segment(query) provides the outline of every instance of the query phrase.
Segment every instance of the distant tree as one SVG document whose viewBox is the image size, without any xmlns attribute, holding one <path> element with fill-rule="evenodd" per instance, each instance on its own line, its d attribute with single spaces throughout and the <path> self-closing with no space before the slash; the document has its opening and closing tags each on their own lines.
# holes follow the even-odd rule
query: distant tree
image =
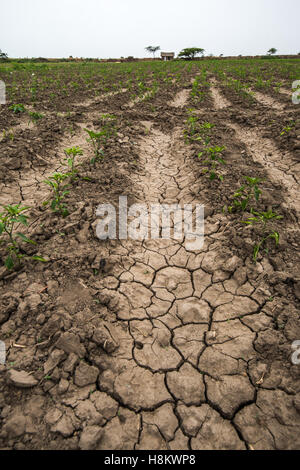
<svg viewBox="0 0 300 470">
<path fill-rule="evenodd" d="M 2 52 L 1 48 L 0 51 L 0 59 L 5 60 L 9 59 L 8 58 L 8 55 L 6 53 Z"/>
<path fill-rule="evenodd" d="M 160 50 L 160 46 L 149 46 L 145 48 L 146 51 L 153 54 L 153 58 L 155 58 L 155 53 Z"/>
<path fill-rule="evenodd" d="M 273 55 L 277 53 L 277 49 L 275 48 L 271 48 L 270 50 L 269 48 L 268 55 Z"/>
<path fill-rule="evenodd" d="M 191 60 L 195 58 L 195 56 L 201 54 L 203 57 L 205 50 L 206 49 L 193 47 L 194 48 L 186 48 L 181 51 L 178 55 L 179 58 L 185 58 Z"/>
</svg>

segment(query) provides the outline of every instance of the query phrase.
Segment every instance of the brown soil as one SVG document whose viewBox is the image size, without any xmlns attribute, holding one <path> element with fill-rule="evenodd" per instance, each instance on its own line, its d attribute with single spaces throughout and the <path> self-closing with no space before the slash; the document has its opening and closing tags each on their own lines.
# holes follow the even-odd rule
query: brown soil
<svg viewBox="0 0 300 470">
<path fill-rule="evenodd" d="M 0 151 L 5 152 L 0 178 L 0 203 L 28 203 L 32 208 L 29 235 L 38 242 L 38 253 L 50 260 L 47 264 L 27 263 L 13 275 L 0 268 L 0 339 L 4 340 L 8 351 L 6 365 L 0 367 L 0 449 L 102 449 L 111 450 L 172 449 L 298 449 L 300 444 L 300 366 L 291 363 L 292 342 L 300 339 L 299 303 L 300 296 L 299 245 L 299 160 L 293 151 L 296 139 L 270 140 L 262 119 L 272 120 L 274 126 L 282 126 L 281 105 L 270 108 L 272 98 L 256 94 L 257 100 L 244 107 L 241 99 L 212 80 L 211 92 L 198 104 L 190 99 L 189 88 L 161 91 L 151 100 L 132 100 L 126 91 L 68 107 L 75 110 L 66 119 L 48 114 L 38 128 L 17 129 L 14 140 L 1 140 Z M 96 222 L 95 210 L 99 203 L 110 202 L 117 204 L 119 195 L 127 195 L 130 203 L 205 203 L 205 244 L 199 252 L 188 251 L 185 240 L 101 241 L 95 235 Z M 264 177 L 264 209 L 272 208 L 285 217 L 275 225 L 281 236 L 279 248 L 270 245 L 268 255 L 259 255 L 256 265 L 252 260 L 254 231 L 239 223 L 240 215 L 222 213 L 223 206 L 229 204 L 232 193 L 242 184 L 244 175 Z M 84 151 L 80 173 L 90 181 L 79 180 L 68 198 L 71 214 L 65 219 L 59 218 L 41 205 L 49 193 L 42 180 L 60 167 L 64 148 L 78 144 Z M 195 107 L 201 119 L 215 124 L 211 142 L 226 146 L 223 184 L 211 181 L 202 173 L 197 144 L 185 145 L 183 133 L 187 110 Z M 108 143 L 103 161 L 94 168 L 88 164 L 91 154 L 83 127 L 97 129 L 97 114 L 111 112 L 118 116 L 118 134 Z M 285 119 L 295 115 L 294 108 Z"/>
</svg>

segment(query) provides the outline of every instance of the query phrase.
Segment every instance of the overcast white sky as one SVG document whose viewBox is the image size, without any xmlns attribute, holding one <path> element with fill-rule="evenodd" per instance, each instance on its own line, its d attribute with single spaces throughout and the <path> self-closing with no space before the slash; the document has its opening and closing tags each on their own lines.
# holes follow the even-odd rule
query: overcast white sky
<svg viewBox="0 0 300 470">
<path fill-rule="evenodd" d="M 121 0 L 0 0 L 0 48 L 11 57 L 67 57 L 71 55 L 79 57 L 96 57 L 103 58 L 127 56 L 146 57 L 145 47 L 149 45 L 160 45 L 161 50 L 179 52 L 182 48 L 195 46 L 205 48 L 206 54 L 243 55 L 264 54 L 270 48 L 275 46 L 281 54 L 300 53 L 300 0 Z"/>
</svg>

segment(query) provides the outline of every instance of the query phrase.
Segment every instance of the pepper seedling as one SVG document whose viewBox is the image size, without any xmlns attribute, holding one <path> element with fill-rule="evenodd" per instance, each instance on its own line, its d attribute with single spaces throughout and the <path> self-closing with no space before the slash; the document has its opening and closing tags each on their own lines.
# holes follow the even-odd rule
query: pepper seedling
<svg viewBox="0 0 300 470">
<path fill-rule="evenodd" d="M 13 105 L 12 105 L 8 108 L 11 109 L 15 114 L 19 114 L 25 112 L 25 106 L 22 104 L 15 104 Z"/>
<path fill-rule="evenodd" d="M 232 214 L 233 210 L 237 211 L 240 210 L 244 212 L 248 209 L 249 203 L 253 200 L 258 202 L 262 192 L 259 186 L 263 179 L 259 178 L 245 176 L 246 183 L 239 188 L 233 195 L 233 206 L 228 206 L 228 212 Z M 251 207 L 250 212 L 254 211 Z"/>
<path fill-rule="evenodd" d="M 96 132 L 92 130 L 89 130 L 85 128 L 84 130 L 88 133 L 89 137 L 87 140 L 87 142 L 91 143 L 94 152 L 94 156 L 91 160 L 91 164 L 93 164 L 94 165 L 97 160 L 99 160 L 103 159 L 104 155 L 104 153 L 101 147 L 102 147 L 103 139 L 103 132 Z"/>
<path fill-rule="evenodd" d="M 30 119 L 29 118 L 29 123 L 31 122 L 36 123 L 38 123 L 36 122 L 44 117 L 45 116 L 41 113 L 28 111 L 28 115 Z"/>
<path fill-rule="evenodd" d="M 12 270 L 16 263 L 19 263 L 22 258 L 27 257 L 39 261 L 46 262 L 46 260 L 39 256 L 29 256 L 21 252 L 21 249 L 18 242 L 19 237 L 24 242 L 29 244 L 36 245 L 36 242 L 27 237 L 24 233 L 15 230 L 17 225 L 17 228 L 20 224 L 24 226 L 28 226 L 28 217 L 24 214 L 30 207 L 18 205 L 1 205 L 3 210 L 0 214 L 0 243 L 5 245 L 7 255 L 4 263 L 7 269 Z"/>
<path fill-rule="evenodd" d="M 203 173 L 209 173 L 209 179 L 214 181 L 217 177 L 221 181 L 223 181 L 223 176 L 217 170 L 219 164 L 225 165 L 226 163 L 221 153 L 225 150 L 224 146 L 217 146 L 213 147 L 206 147 L 203 152 L 198 152 L 198 158 L 201 159 L 206 156 L 207 158 L 201 161 L 209 167 L 205 169 L 204 168 Z"/>
<path fill-rule="evenodd" d="M 55 173 L 44 181 L 53 191 L 53 197 L 52 201 L 47 200 L 43 202 L 44 207 L 49 204 L 52 211 L 56 213 L 60 213 L 64 218 L 69 215 L 69 210 L 68 212 L 67 205 L 63 202 L 62 202 L 65 197 L 69 192 L 68 188 L 70 187 L 70 183 L 63 184 L 64 181 L 70 177 L 70 173 Z"/>
<path fill-rule="evenodd" d="M 268 233 L 267 226 L 268 222 L 272 220 L 280 220 L 284 218 L 271 210 L 266 212 L 258 212 L 252 211 L 253 217 L 250 217 L 246 220 L 241 222 L 249 225 L 253 225 L 259 223 L 263 225 L 264 234 L 258 243 L 254 245 L 253 254 L 253 261 L 256 262 L 258 254 L 259 254 L 261 247 L 265 244 L 268 239 L 275 239 L 275 246 L 278 246 L 280 237 L 278 231 L 272 231 Z M 268 253 L 268 249 L 266 247 L 265 252 Z"/>
<path fill-rule="evenodd" d="M 78 170 L 77 170 L 75 161 L 77 156 L 79 155 L 83 155 L 83 151 L 80 147 L 76 146 L 74 147 L 68 148 L 64 150 L 66 156 L 65 160 L 67 161 L 68 166 L 70 169 L 69 175 L 70 175 L 72 181 L 76 177 Z"/>
</svg>

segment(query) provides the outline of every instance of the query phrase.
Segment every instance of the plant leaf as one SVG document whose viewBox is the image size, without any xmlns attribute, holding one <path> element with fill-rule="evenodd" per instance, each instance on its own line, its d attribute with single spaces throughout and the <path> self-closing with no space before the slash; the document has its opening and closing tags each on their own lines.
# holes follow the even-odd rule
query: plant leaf
<svg viewBox="0 0 300 470">
<path fill-rule="evenodd" d="M 259 244 L 254 246 L 253 255 L 253 260 L 256 262 L 258 254 L 260 249 L 260 245 Z"/>
<path fill-rule="evenodd" d="M 30 239 L 23 234 L 19 232 L 17 232 L 16 235 L 17 236 L 19 237 L 24 241 L 31 244 L 35 245 L 38 244 L 34 241 Z"/>
<path fill-rule="evenodd" d="M 10 255 L 6 258 L 5 263 L 5 265 L 9 271 L 10 270 L 13 268 L 14 264 L 12 257 Z"/>
<path fill-rule="evenodd" d="M 44 262 L 46 263 L 49 261 L 43 258 L 44 257 L 36 256 L 32 256 L 32 259 L 38 261 Z"/>
</svg>

